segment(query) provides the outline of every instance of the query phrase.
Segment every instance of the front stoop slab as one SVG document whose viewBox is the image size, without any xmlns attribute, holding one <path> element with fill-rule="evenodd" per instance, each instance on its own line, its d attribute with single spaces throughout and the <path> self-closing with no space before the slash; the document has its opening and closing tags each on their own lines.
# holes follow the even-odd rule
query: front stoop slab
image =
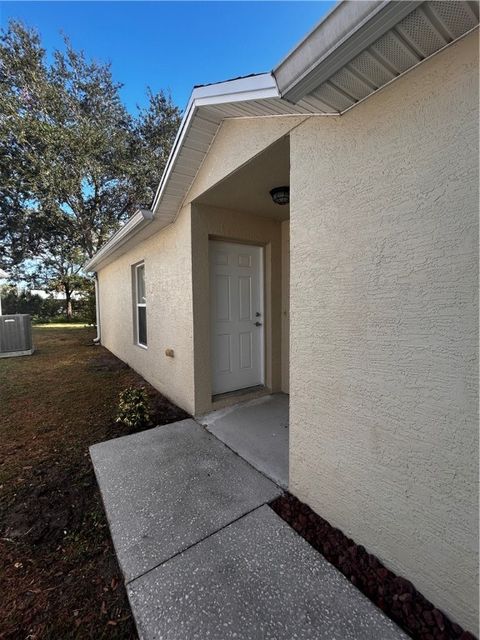
<svg viewBox="0 0 480 640">
<path fill-rule="evenodd" d="M 407 640 L 407 636 L 301 537 L 267 506 L 262 506 L 129 584 L 127 590 L 141 640 L 306 640 Z"/>
<path fill-rule="evenodd" d="M 222 528 L 243 515 L 282 494 L 281 489 L 254 469 L 196 422 L 190 419 L 90 446 L 90 453 L 103 500 L 117 556 L 126 582 L 130 581 Z"/>
<path fill-rule="evenodd" d="M 213 412 L 204 416 L 199 420 L 213 434 L 233 450 L 272 480 L 286 489 L 288 484 L 289 435 L 288 429 L 289 417 L 289 396 L 281 392 Z"/>
</svg>

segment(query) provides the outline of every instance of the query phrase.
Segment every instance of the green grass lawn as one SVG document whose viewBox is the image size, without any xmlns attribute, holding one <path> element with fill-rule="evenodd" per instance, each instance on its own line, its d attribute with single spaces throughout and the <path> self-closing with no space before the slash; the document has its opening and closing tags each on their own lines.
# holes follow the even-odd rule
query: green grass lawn
<svg viewBox="0 0 480 640">
<path fill-rule="evenodd" d="M 121 577 L 116 561 L 88 452 L 88 445 L 126 433 L 114 421 L 120 391 L 127 386 L 145 384 L 139 376 L 102 347 L 92 345 L 95 329 L 63 324 L 34 327 L 35 355 L 0 360 L 0 440 L 3 446 L 0 467 L 0 639 L 44 639 L 66 640 L 70 638 L 137 638 Z M 184 418 L 185 414 L 146 384 L 154 409 L 156 424 Z"/>
</svg>

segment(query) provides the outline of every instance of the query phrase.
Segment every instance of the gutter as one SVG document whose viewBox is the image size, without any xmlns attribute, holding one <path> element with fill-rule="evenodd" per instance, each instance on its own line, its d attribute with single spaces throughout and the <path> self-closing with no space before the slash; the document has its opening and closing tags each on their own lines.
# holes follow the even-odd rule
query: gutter
<svg viewBox="0 0 480 640">
<path fill-rule="evenodd" d="M 134 214 L 108 241 L 84 266 L 84 270 L 88 272 L 93 272 L 99 264 L 128 240 L 146 226 L 152 222 L 154 215 L 150 209 L 139 209 Z"/>
</svg>

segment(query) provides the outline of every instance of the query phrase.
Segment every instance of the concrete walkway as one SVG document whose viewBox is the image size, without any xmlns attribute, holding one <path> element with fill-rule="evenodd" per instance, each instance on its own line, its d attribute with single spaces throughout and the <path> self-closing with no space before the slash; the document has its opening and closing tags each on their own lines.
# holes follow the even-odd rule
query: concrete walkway
<svg viewBox="0 0 480 640">
<path fill-rule="evenodd" d="M 119 563 L 127 583 L 253 510 L 282 494 L 280 489 L 192 420 L 186 420 L 91 446 L 90 452 L 103 499 Z"/>
<path fill-rule="evenodd" d="M 271 510 L 266 504 L 281 493 L 281 489 L 191 419 L 92 446 L 90 451 L 105 507 L 117 556 L 124 576 L 133 613 L 141 640 L 230 640 L 290 640 L 294 638 L 323 640 L 402 640 L 407 637 L 340 574 Z"/>
</svg>

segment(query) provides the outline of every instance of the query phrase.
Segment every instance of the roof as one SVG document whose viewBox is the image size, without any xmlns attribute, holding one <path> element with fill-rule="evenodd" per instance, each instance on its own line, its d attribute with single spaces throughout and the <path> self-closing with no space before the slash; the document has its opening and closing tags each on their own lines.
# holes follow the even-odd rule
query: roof
<svg viewBox="0 0 480 640">
<path fill-rule="evenodd" d="M 207 83 L 194 85 L 193 89 L 211 86 L 215 84 L 218 84 L 227 82 L 231 82 L 237 80 L 241 80 L 261 75 L 263 75 L 267 72 L 263 72 L 259 73 L 251 73 L 246 75 L 238 76 L 224 80 L 216 82 Z"/>
<path fill-rule="evenodd" d="M 400 77 L 423 61 L 478 27 L 478 3 L 461 0 L 400 1 L 392 0 L 343 0 L 283 59 L 271 73 L 255 74 L 194 88 L 186 109 L 170 155 L 150 210 L 139 210 L 99 251 L 84 267 L 90 272 L 102 267 L 136 242 L 173 222 L 182 206 L 191 186 L 223 120 L 233 118 L 260 117 L 280 115 L 314 115 L 339 116 Z"/>
</svg>

